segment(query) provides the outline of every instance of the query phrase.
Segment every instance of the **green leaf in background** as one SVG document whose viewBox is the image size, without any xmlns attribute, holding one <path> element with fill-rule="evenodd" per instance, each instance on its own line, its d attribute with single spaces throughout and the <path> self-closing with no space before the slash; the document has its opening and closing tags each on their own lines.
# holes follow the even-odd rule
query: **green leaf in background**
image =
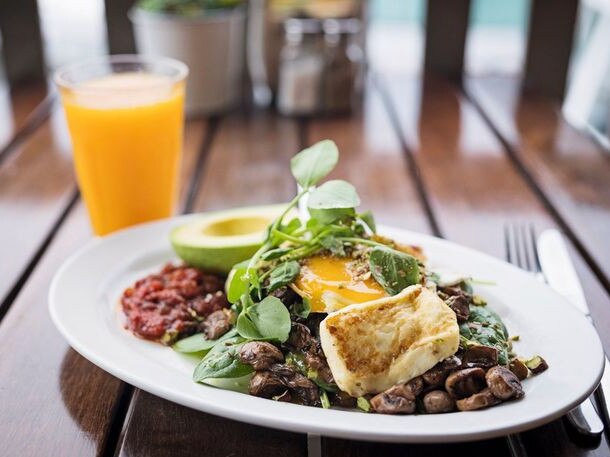
<svg viewBox="0 0 610 457">
<path fill-rule="evenodd" d="M 242 3 L 242 0 L 140 0 L 136 3 L 138 7 L 148 11 L 167 13 L 183 16 L 194 16 L 204 14 L 206 10 L 212 10 L 230 8 L 236 7 Z"/>
<path fill-rule="evenodd" d="M 279 288 L 287 285 L 293 282 L 293 281 L 298 275 L 300 270 L 300 266 L 298 262 L 293 260 L 281 264 L 272 271 L 269 278 L 268 293 L 270 293 Z"/>
<path fill-rule="evenodd" d="M 409 255 L 387 247 L 375 247 L 371 250 L 369 261 L 371 273 L 377 282 L 390 294 L 394 295 L 398 293 L 408 286 L 418 283 L 420 279 L 420 271 L 417 259 Z"/>
<path fill-rule="evenodd" d="M 227 332 L 226 334 L 215 340 L 208 340 L 201 332 L 180 340 L 171 347 L 178 352 L 183 353 L 193 353 L 211 350 L 218 342 L 221 342 L 236 336 L 238 331 L 234 328 Z"/>
<path fill-rule="evenodd" d="M 338 150 L 336 144 L 330 140 L 323 140 L 300 152 L 291 159 L 291 171 L 297 182 L 305 189 L 315 185 L 322 179 L 329 174 L 336 165 L 338 161 Z"/>
<path fill-rule="evenodd" d="M 244 339 L 235 337 L 218 344 L 205 356 L 195 369 L 193 375 L 194 382 L 201 382 L 207 379 L 216 378 L 238 378 L 246 375 L 252 372 L 253 368 L 249 365 L 242 363 L 238 357 L 238 352 Z"/>
</svg>

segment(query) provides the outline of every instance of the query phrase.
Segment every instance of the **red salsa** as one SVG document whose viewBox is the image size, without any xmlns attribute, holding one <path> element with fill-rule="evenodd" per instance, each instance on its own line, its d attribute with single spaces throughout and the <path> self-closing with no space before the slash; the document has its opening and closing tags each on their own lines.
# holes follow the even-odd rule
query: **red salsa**
<svg viewBox="0 0 610 457">
<path fill-rule="evenodd" d="M 216 275 L 205 273 L 198 269 L 182 265 L 178 266 L 169 263 L 158 273 L 149 275 L 137 281 L 133 286 L 126 289 L 121 298 L 121 305 L 126 318 L 126 328 L 142 338 L 159 341 L 165 344 L 170 344 L 180 338 L 196 332 L 201 322 L 214 311 L 229 307 L 224 290 L 224 279 Z"/>
</svg>

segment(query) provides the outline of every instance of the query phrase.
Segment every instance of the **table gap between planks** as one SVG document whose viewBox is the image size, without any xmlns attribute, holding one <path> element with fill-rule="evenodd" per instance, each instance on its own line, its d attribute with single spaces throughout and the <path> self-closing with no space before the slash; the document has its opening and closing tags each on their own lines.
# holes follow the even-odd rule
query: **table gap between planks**
<svg viewBox="0 0 610 457">
<path fill-rule="evenodd" d="M 296 191 L 288 169 L 289 157 L 306 145 L 323 138 L 333 138 L 339 146 L 343 158 L 332 176 L 349 180 L 357 186 L 365 207 L 373 210 L 380 222 L 443 236 L 503 258 L 502 225 L 515 219 L 535 223 L 538 229 L 558 226 L 568 232 L 576 247 L 573 252 L 596 322 L 610 322 L 604 234 L 610 227 L 593 224 L 607 220 L 610 183 L 600 178 L 608 161 L 590 141 L 564 124 L 551 101 L 520 99 L 515 80 L 469 79 L 464 90 L 443 80 L 376 76 L 367 89 L 363 110 L 350 118 L 284 119 L 269 113 L 251 111 L 230 115 L 224 119 L 190 120 L 186 127 L 182 206 L 195 211 L 286 201 Z M 44 100 L 45 90 L 19 87 L 12 94 L 16 125 L 7 157 L 0 164 L 0 249 L 13 265 L 0 264 L 0 290 L 6 315 L 0 324 L 0 342 L 5 349 L 0 360 L 0 436 L 8 455 L 188 456 L 196 452 L 208 456 L 241 455 L 306 456 L 306 436 L 268 429 L 200 413 L 134 389 L 99 369 L 68 348 L 47 317 L 46 298 L 50 278 L 64 259 L 91 237 L 83 205 L 78 199 L 69 153 L 51 121 L 29 114 L 37 103 L 47 103 L 54 116 L 61 111 Z M 323 455 L 444 455 L 448 452 L 509 455 L 504 439 L 448 445 L 391 445 L 323 438 Z M 581 449 L 568 440 L 560 420 L 522 435 L 531 456 L 603 456 L 610 452 L 605 439 L 594 449 Z M 604 325 L 601 336 L 606 348 L 610 349 L 610 329 Z M 591 170 L 576 161 L 582 152 L 596 168 Z"/>
</svg>

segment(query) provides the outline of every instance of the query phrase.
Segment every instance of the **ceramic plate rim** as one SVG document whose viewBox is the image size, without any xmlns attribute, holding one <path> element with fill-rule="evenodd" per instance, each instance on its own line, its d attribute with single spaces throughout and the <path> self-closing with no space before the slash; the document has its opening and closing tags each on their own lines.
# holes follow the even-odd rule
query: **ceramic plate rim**
<svg viewBox="0 0 610 457">
<path fill-rule="evenodd" d="M 66 287 L 80 262 L 86 262 L 91 253 L 103 246 L 113 246 L 148 233 L 168 234 L 170 227 L 197 217 L 199 215 L 186 215 L 136 226 L 102 238 L 93 239 L 67 259 L 54 275 L 49 292 L 49 312 L 56 327 L 76 351 L 109 373 L 139 388 L 174 402 L 209 413 L 245 422 L 294 432 L 311 433 L 334 437 L 372 441 L 403 442 L 455 442 L 489 438 L 526 430 L 556 419 L 585 399 L 599 382 L 603 369 L 603 350 L 598 335 L 587 319 L 551 289 L 541 284 L 535 286 L 536 293 L 552 297 L 555 303 L 571 322 L 575 322 L 590 345 L 588 349 L 592 355 L 587 363 L 588 381 L 583 381 L 578 393 L 572 392 L 555 406 L 542 413 L 529 415 L 524 420 L 510 419 L 489 422 L 485 419 L 499 415 L 493 414 L 494 408 L 480 412 L 414 416 L 389 416 L 320 409 L 276 402 L 218 389 L 214 389 L 214 395 L 205 395 L 212 387 L 197 385 L 188 378 L 184 380 L 165 373 L 156 381 L 143 373 L 157 365 L 147 360 L 122 360 L 94 341 L 92 333 L 103 331 L 102 327 L 83 334 L 66 313 L 70 307 L 61 300 L 74 291 Z M 378 232 L 426 246 L 467 254 L 478 262 L 488 263 L 533 286 L 536 282 L 530 275 L 492 256 L 446 240 L 404 229 L 381 226 Z M 524 400 L 506 405 L 506 412 L 521 413 L 527 410 L 527 395 Z M 112 346 L 118 344 L 108 332 L 106 344 Z M 473 425 L 474 415 L 479 414 L 479 423 Z M 398 429 L 405 424 L 415 428 Z M 374 421 L 375 427 L 364 427 Z M 439 427 L 424 428 L 435 424 Z"/>
</svg>

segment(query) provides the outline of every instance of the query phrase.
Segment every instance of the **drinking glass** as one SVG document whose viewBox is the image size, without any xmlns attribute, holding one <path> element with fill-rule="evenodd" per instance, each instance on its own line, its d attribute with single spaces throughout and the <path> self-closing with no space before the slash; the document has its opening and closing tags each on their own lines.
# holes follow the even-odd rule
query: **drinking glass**
<svg viewBox="0 0 610 457">
<path fill-rule="evenodd" d="M 102 57 L 67 66 L 58 70 L 55 75 L 66 117 L 72 143 L 77 178 L 82 196 L 87 207 L 94 233 L 103 235 L 127 226 L 172 215 L 177 197 L 183 134 L 185 81 L 188 73 L 187 65 L 172 59 L 131 55 L 115 55 Z"/>
</svg>

